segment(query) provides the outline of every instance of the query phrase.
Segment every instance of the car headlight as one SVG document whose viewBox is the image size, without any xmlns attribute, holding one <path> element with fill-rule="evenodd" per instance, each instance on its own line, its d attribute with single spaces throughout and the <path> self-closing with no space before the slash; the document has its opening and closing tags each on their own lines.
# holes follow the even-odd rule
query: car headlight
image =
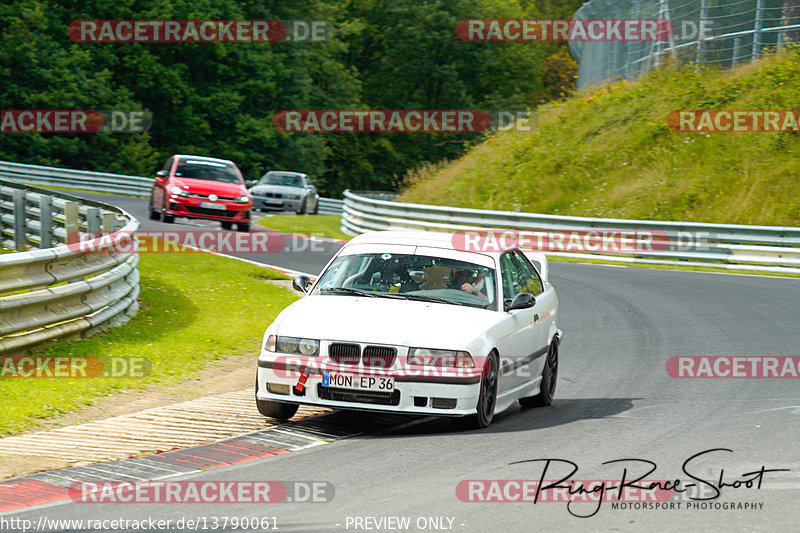
<svg viewBox="0 0 800 533">
<path fill-rule="evenodd" d="M 290 199 L 297 200 L 295 199 L 300 199 L 301 196 L 299 195 L 292 194 L 289 194 L 285 195 L 285 198 Z"/>
<path fill-rule="evenodd" d="M 315 356 L 319 355 L 319 340 L 291 337 L 277 336 L 275 340 L 275 349 L 270 351 L 275 351 L 283 353 L 294 354 L 309 356 Z"/>
<path fill-rule="evenodd" d="M 437 349 L 417 348 L 410 348 L 407 362 L 411 365 L 444 367 L 459 368 L 470 368 L 474 367 L 474 362 L 470 354 L 465 351 L 441 350 Z"/>
<path fill-rule="evenodd" d="M 250 201 L 250 200 L 249 196 L 245 195 L 243 196 L 237 197 L 234 201 L 238 203 L 246 203 Z"/>
<path fill-rule="evenodd" d="M 179 187 L 175 186 L 170 187 L 170 192 L 172 195 L 179 196 L 188 196 L 188 193 L 184 190 Z"/>
</svg>

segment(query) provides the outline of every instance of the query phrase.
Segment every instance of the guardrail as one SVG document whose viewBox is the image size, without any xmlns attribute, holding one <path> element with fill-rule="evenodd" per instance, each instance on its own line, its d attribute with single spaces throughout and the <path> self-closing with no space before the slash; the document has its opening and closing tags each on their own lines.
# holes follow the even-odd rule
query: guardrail
<svg viewBox="0 0 800 533">
<path fill-rule="evenodd" d="M 140 196 L 149 196 L 154 179 L 145 177 L 76 170 L 35 165 L 28 165 L 10 162 L 0 161 L 0 178 L 21 183 L 54 187 L 58 187 L 89 191 L 126 194 Z"/>
<path fill-rule="evenodd" d="M 344 201 L 342 200 L 326 198 L 320 197 L 319 202 L 319 214 L 324 215 L 342 215 L 344 207 Z"/>
<path fill-rule="evenodd" d="M 139 222 L 126 211 L 106 204 L 0 179 L 0 239 L 4 247 L 17 252 L 0 255 L 0 353 L 5 354 L 22 352 L 45 341 L 60 338 L 86 337 L 108 327 L 118 325 L 128 320 L 138 309 L 137 299 L 139 292 L 138 254 L 133 251 L 125 253 L 111 252 L 84 253 L 66 244 L 68 236 L 80 231 L 120 232 L 126 236 L 139 228 Z M 86 243 L 102 251 L 101 241 L 97 239 Z"/>
<path fill-rule="evenodd" d="M 0 161 L 0 178 L 22 183 L 95 192 L 103 192 L 123 194 L 146 197 L 150 195 L 153 178 L 137 176 L 85 171 L 35 165 L 28 165 L 10 162 Z M 326 215 L 341 215 L 343 210 L 343 200 L 327 198 L 320 198 L 320 206 L 319 213 Z"/>
<path fill-rule="evenodd" d="M 343 232 L 353 235 L 368 231 L 407 229 L 450 232 L 495 229 L 547 233 L 545 253 L 552 255 L 655 264 L 704 266 L 737 270 L 751 270 L 800 273 L 800 227 L 756 226 L 575 217 L 504 211 L 496 211 L 403 203 L 374 198 L 346 190 L 341 226 Z M 606 249 L 594 251 L 583 246 L 580 251 L 569 251 L 567 237 L 627 232 L 636 251 L 610 252 Z M 652 241 L 642 241 L 643 233 L 655 238 L 656 246 L 638 246 Z"/>
</svg>

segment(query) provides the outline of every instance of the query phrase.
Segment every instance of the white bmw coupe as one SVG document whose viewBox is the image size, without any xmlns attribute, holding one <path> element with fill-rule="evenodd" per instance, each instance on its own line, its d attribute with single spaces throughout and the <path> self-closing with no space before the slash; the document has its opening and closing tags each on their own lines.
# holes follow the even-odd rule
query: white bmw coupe
<svg viewBox="0 0 800 533">
<path fill-rule="evenodd" d="M 262 415 L 280 419 L 292 418 L 300 404 L 410 414 L 464 417 L 472 427 L 487 427 L 495 415 L 518 401 L 524 406 L 547 406 L 553 401 L 558 371 L 558 347 L 563 335 L 557 326 L 558 296 L 547 279 L 548 265 L 544 254 L 523 253 L 515 248 L 476 252 L 455 247 L 453 235 L 433 232 L 384 231 L 356 236 L 338 251 L 315 282 L 303 275 L 294 279 L 294 286 L 307 294 L 283 310 L 265 332 L 256 378 L 256 404 Z"/>
</svg>

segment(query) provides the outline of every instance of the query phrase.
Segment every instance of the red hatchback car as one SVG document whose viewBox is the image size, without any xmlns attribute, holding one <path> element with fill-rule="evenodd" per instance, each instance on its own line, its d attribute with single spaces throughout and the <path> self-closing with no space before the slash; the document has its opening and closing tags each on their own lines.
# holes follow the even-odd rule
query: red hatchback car
<svg viewBox="0 0 800 533">
<path fill-rule="evenodd" d="M 249 231 L 252 202 L 248 194 L 241 173 L 234 163 L 228 160 L 187 155 L 174 155 L 167 160 L 162 169 L 157 172 L 152 188 L 149 209 L 151 219 L 172 223 L 175 217 L 215 220 L 220 221 L 223 229 L 232 229 L 234 223 L 238 231 Z"/>
</svg>

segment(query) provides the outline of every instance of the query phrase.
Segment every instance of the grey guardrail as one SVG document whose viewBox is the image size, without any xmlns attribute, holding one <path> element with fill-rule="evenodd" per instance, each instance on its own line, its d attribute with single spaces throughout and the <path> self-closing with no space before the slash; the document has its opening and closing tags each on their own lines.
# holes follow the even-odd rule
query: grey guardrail
<svg viewBox="0 0 800 533">
<path fill-rule="evenodd" d="M 154 178 L 138 176 L 86 171 L 0 161 L 0 179 L 5 179 L 21 183 L 96 192 L 103 192 L 146 197 L 150 195 Z M 327 215 L 341 215 L 343 210 L 343 200 L 327 198 L 320 198 L 320 204 L 319 213 Z"/>
<path fill-rule="evenodd" d="M 320 197 L 319 202 L 319 214 L 326 215 L 342 215 L 344 207 L 344 201 L 342 200 L 326 198 Z"/>
<path fill-rule="evenodd" d="M 452 232 L 508 229 L 513 231 L 542 232 L 550 236 L 583 235 L 594 233 L 632 232 L 637 237 L 646 233 L 656 236 L 657 248 L 616 253 L 608 250 L 593 250 L 569 251 L 552 244 L 568 242 L 554 238 L 544 239 L 551 244 L 540 250 L 550 255 L 555 255 L 657 264 L 706 266 L 736 270 L 753 270 L 800 273 L 800 227 L 757 226 L 577 217 L 516 212 L 472 209 L 393 202 L 370 194 L 358 194 L 346 189 L 341 225 L 342 232 L 354 235 L 368 231 L 407 229 Z"/>
<path fill-rule="evenodd" d="M 0 179 L 0 239 L 4 248 L 17 251 L 0 255 L 0 354 L 20 353 L 47 340 L 90 336 L 100 330 L 126 322 L 138 309 L 137 299 L 139 291 L 138 255 L 131 246 L 128 252 L 104 248 L 99 238 L 84 244 L 98 252 L 86 254 L 76 247 L 67 245 L 67 237 L 82 231 L 101 231 L 111 233 L 112 237 L 130 235 L 139 228 L 139 222 L 126 211 L 110 205 Z"/>
<path fill-rule="evenodd" d="M 58 187 L 89 191 L 145 196 L 149 196 L 154 178 L 97 172 L 75 170 L 35 165 L 28 165 L 4 161 L 0 161 L 0 178 L 21 183 L 53 187 Z"/>
</svg>

